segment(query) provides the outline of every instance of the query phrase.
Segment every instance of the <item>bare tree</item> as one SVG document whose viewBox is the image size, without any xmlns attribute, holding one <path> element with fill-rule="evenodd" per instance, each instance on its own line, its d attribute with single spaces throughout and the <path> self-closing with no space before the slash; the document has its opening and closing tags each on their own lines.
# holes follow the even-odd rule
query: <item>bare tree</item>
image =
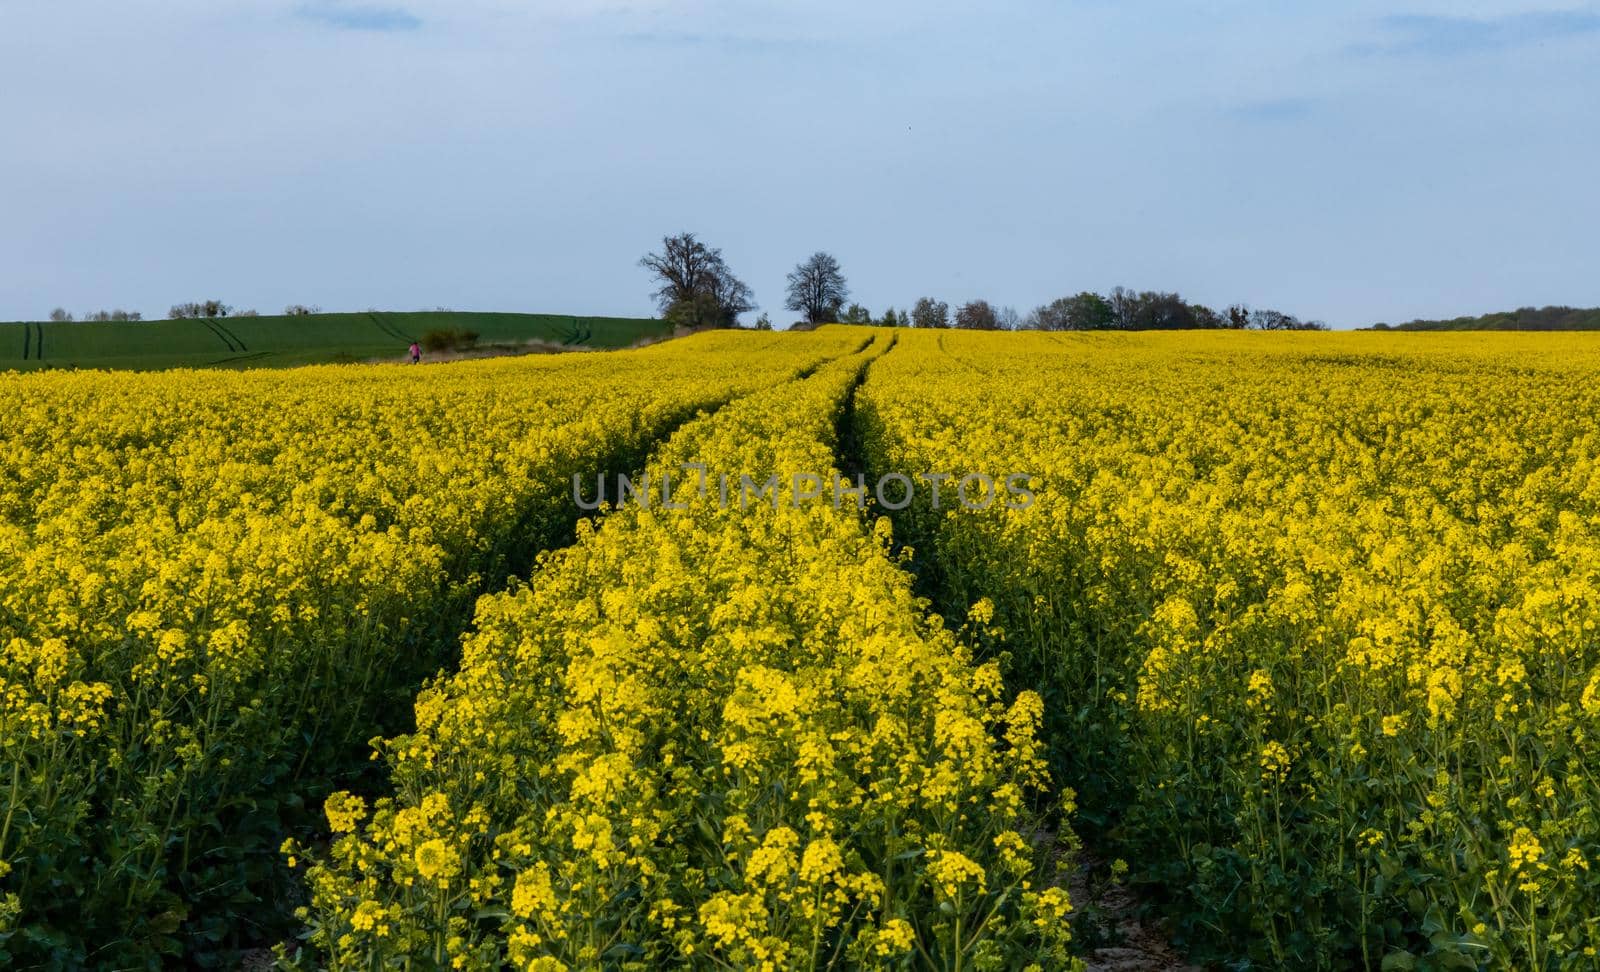
<svg viewBox="0 0 1600 972">
<path fill-rule="evenodd" d="M 927 297 L 921 297 L 915 304 L 910 312 L 911 326 L 918 328 L 948 328 L 950 324 L 948 305 L 942 301 L 936 301 Z"/>
<path fill-rule="evenodd" d="M 284 308 L 284 315 L 293 317 L 300 316 L 310 316 L 321 312 L 321 308 L 315 305 L 291 304 Z"/>
<path fill-rule="evenodd" d="M 708 247 L 697 239 L 692 232 L 663 238 L 662 252 L 647 254 L 638 262 L 658 278 L 659 286 L 653 295 L 664 318 L 690 326 L 734 327 L 740 313 L 757 308 L 750 288 L 732 274 L 722 258 L 720 249 Z"/>
<path fill-rule="evenodd" d="M 994 308 L 984 299 L 969 301 L 957 310 L 954 320 L 954 327 L 962 329 L 989 330 L 998 330 L 998 317 Z"/>
<path fill-rule="evenodd" d="M 732 275 L 721 261 L 719 253 L 716 270 L 709 278 L 707 291 L 715 311 L 715 318 L 710 322 L 720 327 L 736 327 L 740 313 L 757 309 L 751 289 L 742 281 Z"/>
<path fill-rule="evenodd" d="M 1292 315 L 1270 309 L 1263 309 L 1250 312 L 1250 328 L 1258 330 L 1297 330 L 1303 327 L 1300 321 Z"/>
<path fill-rule="evenodd" d="M 1329 329 L 1327 324 L 1318 320 L 1303 321 L 1293 315 L 1269 309 L 1249 311 L 1249 325 L 1252 329 L 1263 330 L 1320 331 Z"/>
<path fill-rule="evenodd" d="M 660 310 L 664 311 L 674 304 L 689 300 L 708 289 L 720 257 L 720 251 L 708 247 L 696 239 L 695 234 L 687 232 L 663 238 L 662 253 L 650 253 L 640 259 L 640 265 L 652 271 L 660 280 L 660 285 L 654 295 Z"/>
<path fill-rule="evenodd" d="M 72 314 L 61 307 L 57 307 L 50 312 L 49 317 L 49 321 L 59 323 L 70 322 L 74 319 Z"/>
<path fill-rule="evenodd" d="M 1208 325 L 1196 315 L 1196 305 L 1190 305 L 1175 293 L 1152 291 L 1136 292 L 1119 287 L 1113 289 L 1108 302 L 1113 309 L 1117 327 L 1130 330 L 1160 330 L 1189 329 Z M 1215 317 L 1208 309 L 1207 315 Z"/>
<path fill-rule="evenodd" d="M 1003 330 L 1014 331 L 1021 329 L 1021 319 L 1017 310 L 1009 304 L 1000 308 L 997 312 L 997 320 L 999 328 Z"/>
<path fill-rule="evenodd" d="M 1141 302 L 1138 294 L 1118 285 L 1110 292 L 1107 302 L 1111 308 L 1115 327 L 1122 329 L 1135 329 Z"/>
<path fill-rule="evenodd" d="M 788 274 L 786 309 L 802 312 L 807 322 L 814 324 L 837 320 L 842 306 L 849 295 L 849 289 L 836 258 L 826 252 L 818 251 Z"/>
</svg>

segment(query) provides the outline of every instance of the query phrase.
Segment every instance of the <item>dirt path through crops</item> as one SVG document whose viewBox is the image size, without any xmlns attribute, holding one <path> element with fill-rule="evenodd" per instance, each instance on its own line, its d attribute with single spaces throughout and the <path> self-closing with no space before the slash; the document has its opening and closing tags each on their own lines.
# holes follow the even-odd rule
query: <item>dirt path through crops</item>
<svg viewBox="0 0 1600 972">
<path fill-rule="evenodd" d="M 1087 850 L 1080 852 L 1077 866 L 1066 884 L 1076 912 L 1075 931 L 1089 972 L 1202 972 L 1201 968 L 1184 960 L 1163 932 L 1159 922 L 1142 915 L 1142 902 L 1125 886 L 1113 881 L 1110 864 Z"/>
</svg>

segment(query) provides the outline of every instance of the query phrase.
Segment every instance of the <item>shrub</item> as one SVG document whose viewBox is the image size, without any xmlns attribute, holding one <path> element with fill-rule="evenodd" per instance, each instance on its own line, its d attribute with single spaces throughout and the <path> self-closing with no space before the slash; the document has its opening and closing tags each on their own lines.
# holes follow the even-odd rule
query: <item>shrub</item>
<svg viewBox="0 0 1600 972">
<path fill-rule="evenodd" d="M 430 352 L 456 351 L 469 349 L 475 346 L 480 334 L 471 329 L 452 328 L 434 328 L 424 333 L 420 343 Z"/>
</svg>

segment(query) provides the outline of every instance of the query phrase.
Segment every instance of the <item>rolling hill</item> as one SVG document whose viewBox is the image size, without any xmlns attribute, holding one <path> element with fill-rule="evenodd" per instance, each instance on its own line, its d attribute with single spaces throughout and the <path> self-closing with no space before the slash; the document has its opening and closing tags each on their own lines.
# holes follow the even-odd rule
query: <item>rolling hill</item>
<svg viewBox="0 0 1600 972">
<path fill-rule="evenodd" d="M 177 367 L 268 367 L 402 358 L 409 344 L 431 331 L 476 331 L 479 345 L 522 345 L 534 342 L 575 349 L 624 347 L 644 339 L 671 336 L 671 325 L 652 319 L 574 317 L 559 315 L 435 311 L 336 313 L 301 316 L 232 317 L 124 322 L 32 322 L 0 323 L 0 370 L 31 370 L 43 368 L 98 368 L 144 370 Z"/>
</svg>

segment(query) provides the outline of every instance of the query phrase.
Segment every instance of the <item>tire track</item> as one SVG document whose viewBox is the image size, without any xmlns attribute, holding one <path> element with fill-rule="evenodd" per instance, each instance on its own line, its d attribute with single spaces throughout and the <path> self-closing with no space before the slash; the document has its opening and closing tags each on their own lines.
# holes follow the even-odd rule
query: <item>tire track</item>
<svg viewBox="0 0 1600 972">
<path fill-rule="evenodd" d="M 387 338 L 398 339 L 391 328 L 387 326 L 376 313 L 368 312 L 365 316 L 372 325 L 382 334 Z"/>
<path fill-rule="evenodd" d="M 871 367 L 894 350 L 898 340 L 898 334 L 890 332 L 886 346 L 877 354 L 865 362 L 846 395 L 837 421 L 835 433 L 835 471 L 853 483 L 859 475 L 864 481 L 867 476 L 866 452 L 856 408 L 858 392 L 868 379 Z M 857 352 L 865 351 L 877 336 L 873 336 Z"/>
<path fill-rule="evenodd" d="M 24 338 L 24 346 L 22 360 L 26 361 L 30 359 L 32 340 L 32 327 L 30 323 L 24 323 L 22 327 Z"/>
<path fill-rule="evenodd" d="M 366 316 L 382 331 L 388 336 L 407 343 L 415 342 L 416 338 L 401 331 L 391 323 L 384 320 L 378 312 L 368 312 Z"/>
<path fill-rule="evenodd" d="M 214 319 L 212 323 L 226 336 L 232 339 L 232 341 L 238 345 L 238 350 L 243 351 L 248 351 L 249 349 L 233 330 L 225 324 L 219 319 Z"/>
<path fill-rule="evenodd" d="M 986 373 L 983 369 L 949 351 L 945 343 L 946 334 L 942 332 L 938 335 L 936 344 L 939 352 L 953 363 L 969 370 L 981 373 Z"/>
<path fill-rule="evenodd" d="M 452 673 L 459 669 L 461 636 L 473 628 L 475 604 L 480 596 L 507 589 L 515 577 L 530 578 L 545 555 L 577 544 L 580 521 L 589 520 L 599 529 L 610 512 L 584 512 L 564 489 L 546 496 L 528 498 L 512 516 L 512 520 L 483 553 L 483 565 L 468 578 L 461 563 L 449 563 L 445 569 L 453 582 L 460 579 L 453 604 L 445 607 L 430 630 L 419 633 L 412 643 L 418 654 L 427 656 L 424 665 L 405 679 L 411 686 L 402 696 L 408 705 L 422 686 L 425 676 L 441 671 Z M 801 380 L 844 355 L 827 355 L 765 385 L 745 392 L 682 407 L 676 414 L 664 417 L 654 429 L 642 430 L 631 441 L 625 436 L 589 457 L 576 482 L 614 481 L 619 473 L 638 481 L 657 453 L 685 427 L 707 419 L 736 402 L 767 393 L 781 385 Z M 390 733 L 395 729 L 371 719 L 372 724 L 350 738 L 369 738 L 373 732 Z M 307 768 L 304 755 L 294 775 L 298 778 Z M 310 754 L 317 729 L 307 739 L 306 753 Z M 363 755 L 358 770 L 369 765 Z M 366 795 L 390 795 L 379 790 Z"/>
<path fill-rule="evenodd" d="M 213 367 L 231 365 L 249 361 L 253 361 L 272 356 L 275 352 L 269 351 L 259 351 L 251 353 L 233 356 L 216 360 L 208 363 L 206 367 Z"/>
<path fill-rule="evenodd" d="M 217 327 L 211 319 L 207 318 L 200 318 L 201 323 L 209 329 L 218 339 L 222 341 L 230 352 L 238 353 L 240 349 L 235 347 L 231 340 L 223 334 L 221 330 Z"/>
</svg>

